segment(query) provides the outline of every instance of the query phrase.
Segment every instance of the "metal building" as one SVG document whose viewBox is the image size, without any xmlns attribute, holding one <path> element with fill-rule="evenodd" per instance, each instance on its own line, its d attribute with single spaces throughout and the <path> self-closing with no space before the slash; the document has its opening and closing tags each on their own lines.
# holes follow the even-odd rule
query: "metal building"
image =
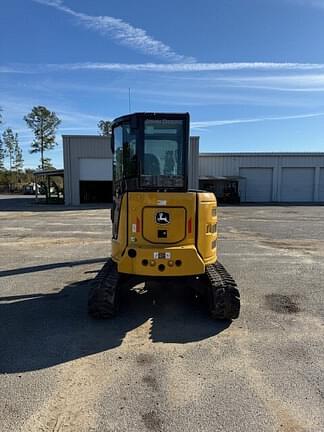
<svg viewBox="0 0 324 432">
<path fill-rule="evenodd" d="M 189 188 L 196 188 L 200 187 L 214 191 L 218 199 L 222 189 L 233 190 L 233 185 L 237 185 L 237 194 L 241 202 L 324 202 L 324 153 L 199 153 L 199 137 L 190 137 L 189 160 Z M 65 204 L 70 205 L 77 205 L 89 202 L 112 202 L 112 155 L 110 145 L 110 137 L 77 135 L 64 135 L 63 140 L 64 166 L 64 186 Z"/>
<path fill-rule="evenodd" d="M 70 135 L 63 135 L 63 142 L 64 172 L 64 197 L 66 205 L 78 205 L 83 203 L 100 202 L 112 202 L 112 156 L 110 144 L 110 137 L 102 136 Z"/>
<path fill-rule="evenodd" d="M 215 189 L 218 177 L 237 178 L 241 202 L 324 202 L 324 153 L 200 153 L 199 158 L 199 177 L 208 178 L 209 183 L 215 182 Z"/>
<path fill-rule="evenodd" d="M 77 205 L 85 203 L 89 203 L 112 202 L 112 156 L 110 142 L 110 137 L 91 135 L 63 135 L 64 176 L 64 199 L 66 205 Z M 190 137 L 189 160 L 189 188 L 198 188 L 198 167 L 199 145 L 199 137 Z"/>
</svg>

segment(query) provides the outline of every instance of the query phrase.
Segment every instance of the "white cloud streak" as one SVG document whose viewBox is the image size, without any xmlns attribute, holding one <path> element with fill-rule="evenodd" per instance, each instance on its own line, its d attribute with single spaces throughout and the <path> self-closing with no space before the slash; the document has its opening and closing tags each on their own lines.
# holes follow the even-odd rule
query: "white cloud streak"
<svg viewBox="0 0 324 432">
<path fill-rule="evenodd" d="M 248 118 L 244 119 L 237 119 L 219 120 L 203 121 L 191 122 L 191 129 L 203 129 L 213 127 L 224 126 L 229 125 L 249 123 L 254 123 L 272 121 L 278 121 L 299 119 L 303 119 L 319 117 L 324 116 L 324 112 L 318 112 L 320 113 L 315 113 L 295 115 L 284 116 L 270 117 Z"/>
<path fill-rule="evenodd" d="M 204 87 L 209 89 L 216 88 L 252 89 L 261 90 L 292 92 L 324 92 L 324 74 L 310 74 L 288 75 L 266 75 L 262 74 L 261 76 L 232 76 L 228 77 L 220 76 L 202 76 L 195 78 L 186 78 L 194 83 L 198 81 L 200 87 Z"/>
<path fill-rule="evenodd" d="M 57 64 L 47 65 L 47 69 L 71 71 L 76 70 L 118 71 L 137 71 L 160 72 L 192 72 L 225 71 L 252 70 L 263 70 L 267 71 L 272 70 L 280 71 L 287 70 L 324 70 L 324 64 L 312 63 L 281 63 L 259 62 L 213 63 L 184 63 L 162 64 L 152 63 L 136 64 L 114 63 L 92 63 Z"/>
<path fill-rule="evenodd" d="M 185 73 L 204 72 L 209 72 L 244 71 L 313 71 L 324 70 L 324 63 L 285 63 L 263 62 L 256 62 L 206 63 L 144 63 L 140 64 L 124 63 L 108 63 L 86 62 L 84 63 L 50 64 L 20 64 L 4 65 L 0 66 L 0 73 L 41 73 L 75 71 L 81 71 L 86 70 L 90 71 L 125 72 L 139 71 L 146 72 L 153 72 L 172 73 L 181 72 Z"/>
<path fill-rule="evenodd" d="M 90 30 L 92 30 L 110 38 L 120 45 L 126 46 L 148 55 L 155 56 L 173 62 L 177 62 L 181 61 L 192 62 L 196 60 L 191 57 L 187 57 L 178 54 L 172 50 L 172 48 L 162 42 L 155 39 L 144 30 L 140 28 L 134 27 L 121 19 L 110 16 L 93 16 L 77 12 L 67 6 L 60 0 L 32 0 L 35 2 L 52 7 L 73 17 L 77 23 Z"/>
</svg>

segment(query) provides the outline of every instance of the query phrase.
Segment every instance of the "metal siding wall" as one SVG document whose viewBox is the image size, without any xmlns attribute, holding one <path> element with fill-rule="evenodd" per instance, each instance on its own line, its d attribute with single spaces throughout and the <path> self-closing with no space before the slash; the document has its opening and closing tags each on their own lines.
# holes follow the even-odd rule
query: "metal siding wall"
<svg viewBox="0 0 324 432">
<path fill-rule="evenodd" d="M 282 181 L 282 169 L 286 167 L 297 168 L 314 168 L 315 172 L 314 183 L 314 201 L 323 200 L 322 195 L 323 193 L 321 187 L 324 167 L 324 157 L 323 153 L 313 154 L 240 154 L 231 153 L 233 154 L 201 154 L 199 160 L 199 176 L 238 176 L 240 168 L 273 168 L 272 197 L 272 201 L 281 201 Z M 240 180 L 240 187 L 243 193 L 245 190 L 244 181 Z"/>
<path fill-rule="evenodd" d="M 112 182 L 112 159 L 108 158 L 79 158 L 79 177 L 81 181 L 107 181 Z"/>
<path fill-rule="evenodd" d="M 309 167 L 314 168 L 315 172 L 314 189 L 314 200 L 324 200 L 323 193 L 324 195 L 324 154 L 256 154 L 200 154 L 198 162 L 192 155 L 198 151 L 199 145 L 199 137 L 191 137 L 190 142 L 190 147 L 192 154 L 189 160 L 189 185 L 194 188 L 197 181 L 197 170 L 200 176 L 238 176 L 241 168 L 273 168 L 272 201 L 281 201 L 281 189 L 282 169 L 286 167 L 299 168 L 305 168 Z M 65 170 L 65 201 L 68 206 L 70 204 L 79 205 L 79 158 L 112 158 L 110 146 L 110 140 L 108 137 L 92 136 L 63 136 L 64 172 Z M 242 179 L 240 186 L 244 191 L 244 182 Z"/>
<path fill-rule="evenodd" d="M 292 155 L 288 156 L 279 156 L 280 160 L 280 165 L 283 167 L 313 167 L 317 166 L 320 161 L 324 161 L 324 157 L 313 156 L 307 155 L 303 156 L 299 155 Z"/>
<path fill-rule="evenodd" d="M 65 205 L 71 205 L 72 201 L 71 179 L 70 158 L 70 151 L 69 138 L 65 136 L 63 136 L 63 147 L 64 169 L 64 199 Z"/>
<path fill-rule="evenodd" d="M 236 174 L 225 174 L 228 172 L 232 171 L 233 168 L 230 166 L 233 162 L 227 158 L 215 156 L 200 156 L 199 161 L 199 176 L 217 176 L 232 175 Z"/>
<path fill-rule="evenodd" d="M 112 155 L 110 145 L 110 137 L 94 136 L 63 136 L 63 142 L 69 142 L 66 147 L 69 151 L 65 152 L 66 158 L 64 160 L 64 170 L 68 169 L 68 179 L 66 193 L 68 198 L 65 203 L 68 205 L 80 205 L 80 192 L 79 185 L 80 179 L 79 158 L 112 158 Z"/>
</svg>

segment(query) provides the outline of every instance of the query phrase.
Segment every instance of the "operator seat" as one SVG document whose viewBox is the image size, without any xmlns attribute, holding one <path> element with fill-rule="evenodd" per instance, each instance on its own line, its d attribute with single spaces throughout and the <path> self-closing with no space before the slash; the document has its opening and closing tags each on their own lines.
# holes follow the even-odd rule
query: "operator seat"
<svg viewBox="0 0 324 432">
<path fill-rule="evenodd" d="M 160 167 L 160 163 L 158 159 L 154 154 L 148 153 L 144 155 L 144 171 L 145 175 L 148 175 L 159 176 L 161 172 Z"/>
</svg>

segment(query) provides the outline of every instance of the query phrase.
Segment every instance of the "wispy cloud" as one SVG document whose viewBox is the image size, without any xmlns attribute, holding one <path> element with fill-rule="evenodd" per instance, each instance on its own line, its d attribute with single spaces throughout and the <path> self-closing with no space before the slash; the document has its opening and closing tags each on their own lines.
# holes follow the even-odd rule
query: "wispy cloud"
<svg viewBox="0 0 324 432">
<path fill-rule="evenodd" d="M 301 5 L 309 6 L 323 9 L 324 11 L 324 0 L 289 0 L 290 3 L 293 3 Z"/>
<path fill-rule="evenodd" d="M 226 71 L 249 70 L 309 70 L 324 69 L 324 64 L 302 63 L 281 63 L 259 62 L 238 62 L 234 63 L 185 63 L 163 64 L 152 63 L 138 64 L 110 63 L 80 63 L 56 65 L 48 65 L 49 69 L 78 70 L 129 71 L 141 71 L 164 72 L 192 72 L 215 71 Z"/>
<path fill-rule="evenodd" d="M 263 117 L 253 118 L 239 119 L 217 120 L 191 122 L 191 129 L 203 129 L 213 127 L 231 125 L 235 124 L 254 123 L 270 121 L 278 121 L 299 119 L 303 119 L 319 117 L 324 116 L 324 112 L 320 112 L 318 113 L 314 113 L 295 115 L 282 116 L 272 117 Z"/>
<path fill-rule="evenodd" d="M 324 74 L 313 74 L 273 75 L 266 75 L 262 74 L 259 76 L 211 76 L 187 77 L 186 80 L 190 80 L 195 84 L 198 80 L 200 88 L 201 87 L 210 89 L 215 88 L 253 89 L 260 90 L 278 91 L 291 92 L 324 92 Z"/>
<path fill-rule="evenodd" d="M 0 73 L 9 73 L 7 74 L 14 73 L 19 73 L 18 70 L 18 68 L 13 67 L 9 66 L 5 66 L 1 65 L 0 68 Z M 25 73 L 27 73 L 26 71 Z"/>
<path fill-rule="evenodd" d="M 50 109 L 56 112 L 58 116 L 62 121 L 62 125 L 58 129 L 56 136 L 57 141 L 60 145 L 48 154 L 53 160 L 55 167 L 63 167 L 63 163 L 61 141 L 61 134 L 98 134 L 97 124 L 100 119 L 105 118 L 110 119 L 112 116 L 106 113 L 97 114 L 78 111 L 68 106 L 65 106 L 58 102 L 51 102 L 47 99 L 43 102 Z M 32 99 L 16 98 L 1 94 L 1 106 L 4 112 L 4 123 L 3 128 L 10 127 L 18 133 L 20 145 L 22 146 L 25 163 L 25 168 L 35 168 L 38 164 L 38 159 L 37 155 L 29 155 L 30 145 L 34 137 L 31 131 L 27 127 L 22 117 L 30 111 L 33 106 L 38 104 Z"/>
<path fill-rule="evenodd" d="M 93 16 L 78 12 L 68 7 L 60 0 L 33 0 L 34 2 L 49 6 L 61 11 L 73 17 L 77 23 L 90 30 L 93 30 L 112 39 L 117 43 L 139 51 L 145 54 L 155 56 L 173 62 L 185 61 L 188 62 L 193 62 L 194 58 L 185 56 L 178 54 L 169 46 L 147 34 L 145 30 L 135 27 L 121 19 L 110 16 Z"/>
<path fill-rule="evenodd" d="M 84 63 L 48 64 L 24 64 L 2 65 L 0 68 L 0 73 L 42 73 L 66 71 L 80 71 L 84 70 L 97 71 L 110 71 L 125 72 L 132 71 L 155 72 L 173 73 L 178 72 L 193 72 L 236 71 L 307 71 L 324 70 L 324 63 L 285 63 L 263 62 L 246 62 L 216 63 L 212 62 L 208 63 L 143 63 L 139 64 L 127 63 L 108 63 L 86 62 Z"/>
<path fill-rule="evenodd" d="M 105 113 L 98 114 L 94 113 L 82 112 L 63 105 L 59 102 L 50 101 L 46 99 L 45 104 L 50 109 L 56 112 L 58 116 L 62 121 L 62 125 L 59 127 L 58 136 L 65 131 L 72 131 L 76 132 L 85 131 L 97 132 L 97 124 L 100 119 L 105 118 L 112 118 L 112 115 Z M 38 102 L 28 98 L 17 98 L 8 96 L 4 94 L 1 103 L 4 113 L 4 126 L 13 128 L 20 134 L 20 138 L 29 138 L 32 136 L 26 127 L 23 117 L 31 110 L 33 106 L 38 104 Z M 29 145 L 30 139 L 27 144 Z"/>
</svg>

